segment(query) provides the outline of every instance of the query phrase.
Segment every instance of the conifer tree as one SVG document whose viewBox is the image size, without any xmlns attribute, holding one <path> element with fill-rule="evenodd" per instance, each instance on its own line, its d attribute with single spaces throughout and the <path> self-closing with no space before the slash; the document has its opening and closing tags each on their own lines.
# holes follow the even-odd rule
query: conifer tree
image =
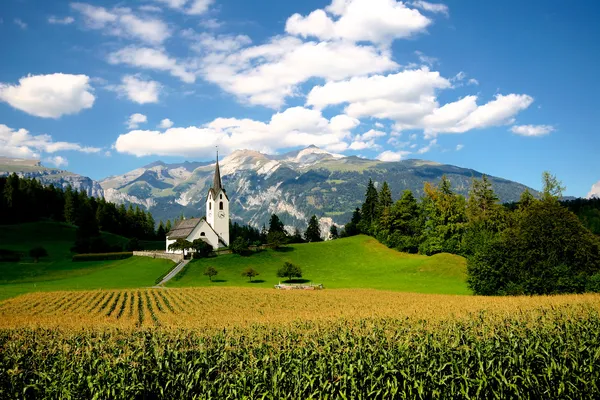
<svg viewBox="0 0 600 400">
<path fill-rule="evenodd" d="M 310 220 L 307 228 L 305 234 L 305 240 L 308 242 L 317 242 L 322 241 L 320 227 L 319 228 L 319 223 L 317 218 L 314 214 Z"/>
<path fill-rule="evenodd" d="M 362 206 L 361 212 L 361 216 L 360 231 L 366 233 L 372 233 L 372 224 L 376 219 L 378 207 L 379 200 L 377 190 L 374 185 L 371 179 L 369 179 L 365 196 L 365 201 Z"/>
</svg>

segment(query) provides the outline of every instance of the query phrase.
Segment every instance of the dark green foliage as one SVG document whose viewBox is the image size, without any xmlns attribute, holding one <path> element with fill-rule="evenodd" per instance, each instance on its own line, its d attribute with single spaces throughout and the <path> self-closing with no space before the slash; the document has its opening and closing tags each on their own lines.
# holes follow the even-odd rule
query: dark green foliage
<svg viewBox="0 0 600 400">
<path fill-rule="evenodd" d="M 267 244 L 272 247 L 272 248 L 277 249 L 286 244 L 287 244 L 288 239 L 284 232 L 275 231 L 274 232 L 270 232 L 267 236 Z"/>
<path fill-rule="evenodd" d="M 586 227 L 596 235 L 600 235 L 600 198 L 593 198 L 591 199 L 579 199 L 562 202 L 563 206 L 567 207 L 570 211 L 574 212 Z"/>
<path fill-rule="evenodd" d="M 218 273 L 218 272 L 214 267 L 210 266 L 204 270 L 203 275 L 208 276 L 210 281 L 212 281 L 212 277 L 216 276 Z"/>
<path fill-rule="evenodd" d="M 248 240 L 242 237 L 238 237 L 230 244 L 229 248 L 231 249 L 232 253 L 240 255 L 247 255 L 249 251 L 248 250 L 249 245 L 248 244 Z"/>
<path fill-rule="evenodd" d="M 276 214 L 272 214 L 270 218 L 269 225 L 268 233 L 280 232 L 285 234 L 284 224 L 283 223 Z"/>
<path fill-rule="evenodd" d="M 191 248 L 194 252 L 193 256 L 195 259 L 202 258 L 206 258 L 212 255 L 214 250 L 212 246 L 208 243 L 201 239 L 195 239 L 191 244 Z"/>
<path fill-rule="evenodd" d="M 240 238 L 244 239 L 248 243 L 253 243 L 257 242 L 264 243 L 263 238 L 260 231 L 256 228 L 249 225 L 241 225 L 236 222 L 232 224 L 230 220 L 230 242 L 232 243 L 236 241 L 236 239 Z"/>
<path fill-rule="evenodd" d="M 110 253 L 90 254 L 77 254 L 72 257 L 72 261 L 94 261 L 115 260 L 119 260 L 128 258 L 133 256 L 133 252 L 118 252 L 114 253 Z"/>
<path fill-rule="evenodd" d="M 241 275 L 244 277 L 248 277 L 250 282 L 252 282 L 252 279 L 260 274 L 257 271 L 250 267 L 249 267 L 245 269 L 244 270 Z"/>
<path fill-rule="evenodd" d="M 361 213 L 361 220 L 359 224 L 359 230 L 363 233 L 372 233 L 372 225 L 376 220 L 378 215 L 379 205 L 379 200 L 378 193 L 372 181 L 373 180 L 369 180 L 366 191 L 365 196 L 365 201 L 362 206 Z"/>
<path fill-rule="evenodd" d="M 171 251 L 181 251 L 185 252 L 193 247 L 193 245 L 190 241 L 180 238 L 175 241 L 175 242 L 170 244 L 167 248 Z"/>
<path fill-rule="evenodd" d="M 167 231 L 166 233 L 165 228 L 163 224 L 163 221 L 161 220 L 157 229 L 156 237 L 160 240 L 165 239 L 166 235 Z"/>
<path fill-rule="evenodd" d="M 20 253 L 16 251 L 4 249 L 0 249 L 0 262 L 19 262 L 21 258 L 21 253 Z"/>
<path fill-rule="evenodd" d="M 316 216 L 314 215 L 310 218 L 308 226 L 305 233 L 305 240 L 308 242 L 319 242 L 323 240 L 321 237 L 321 233 L 318 220 Z"/>
<path fill-rule="evenodd" d="M 300 267 L 296 265 L 286 261 L 282 267 L 278 269 L 277 273 L 277 277 L 284 277 L 289 279 L 287 280 L 291 282 L 292 278 L 301 278 L 302 276 L 302 271 Z"/>
<path fill-rule="evenodd" d="M 563 207 L 556 201 L 549 199 L 533 202 L 529 207 L 517 212 L 515 224 L 506 230 L 496 239 L 489 242 L 478 252 L 468 259 L 469 284 L 475 293 L 488 295 L 499 294 L 534 294 L 577 293 L 585 291 L 588 279 L 600 270 L 600 241 L 582 225 L 575 215 Z"/>
<path fill-rule="evenodd" d="M 130 252 L 135 251 L 141 250 L 141 246 L 138 239 L 136 238 L 130 238 L 128 242 L 125 247 L 125 250 Z"/>
<path fill-rule="evenodd" d="M 41 257 L 47 257 L 48 253 L 46 249 L 45 248 L 40 246 L 37 246 L 29 250 L 29 256 L 33 258 L 36 263 L 38 262 Z"/>
<path fill-rule="evenodd" d="M 334 240 L 339 238 L 339 235 L 337 226 L 334 224 L 330 227 L 329 238 L 330 240 Z"/>
<path fill-rule="evenodd" d="M 294 230 L 294 234 L 293 235 L 289 237 L 288 243 L 293 244 L 304 243 L 305 241 L 302 234 L 300 230 L 296 227 Z"/>
<path fill-rule="evenodd" d="M 360 223 L 362 218 L 360 208 L 356 208 L 352 215 L 351 221 L 346 224 L 342 232 L 341 237 L 349 237 L 354 236 L 360 234 Z"/>
</svg>

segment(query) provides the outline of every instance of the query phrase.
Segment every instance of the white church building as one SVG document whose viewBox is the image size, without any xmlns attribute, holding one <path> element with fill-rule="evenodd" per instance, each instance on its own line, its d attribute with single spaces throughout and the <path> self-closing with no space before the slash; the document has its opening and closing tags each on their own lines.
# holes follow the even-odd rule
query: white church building
<svg viewBox="0 0 600 400">
<path fill-rule="evenodd" d="M 209 190 L 206 202 L 206 216 L 202 218 L 185 219 L 178 222 L 166 236 L 166 252 L 175 253 L 181 253 L 181 251 L 169 251 L 169 245 L 173 243 L 178 239 L 184 239 L 192 242 L 197 239 L 201 239 L 210 244 L 214 249 L 229 246 L 229 200 L 225 190 L 222 185 L 217 152 L 217 157 L 213 185 Z"/>
</svg>

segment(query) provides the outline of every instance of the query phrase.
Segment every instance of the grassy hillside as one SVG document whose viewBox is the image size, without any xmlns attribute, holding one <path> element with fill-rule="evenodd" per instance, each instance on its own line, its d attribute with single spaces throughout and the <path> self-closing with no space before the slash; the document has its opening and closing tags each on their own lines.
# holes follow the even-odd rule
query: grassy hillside
<svg viewBox="0 0 600 400">
<path fill-rule="evenodd" d="M 38 222 L 25 224 L 0 226 L 0 248 L 18 251 L 26 253 L 33 247 L 42 245 L 50 254 L 37 263 L 25 256 L 20 263 L 0 263 L 0 300 L 18 294 L 35 291 L 116 288 L 128 288 L 152 286 L 157 278 L 173 266 L 172 261 L 133 257 L 127 260 L 88 262 L 72 262 L 70 249 L 75 239 L 75 226 L 53 222 Z M 102 236 L 108 243 L 121 245 L 127 242 L 127 238 L 102 232 Z"/>
<path fill-rule="evenodd" d="M 167 285 L 174 287 L 209 286 L 228 286 L 271 287 L 284 279 L 276 277 L 276 271 L 286 260 L 299 265 L 303 271 L 303 278 L 314 283 L 322 283 L 327 288 L 367 288 L 426 293 L 457 294 L 470 294 L 466 281 L 466 263 L 464 258 L 448 254 L 439 254 L 431 257 L 401 253 L 386 247 L 372 238 L 365 236 L 358 236 L 350 238 L 320 243 L 292 245 L 279 251 L 267 250 L 245 257 L 237 255 L 229 255 L 194 261 Z M 241 272 L 249 265 L 260 273 L 255 283 L 249 283 L 247 278 L 241 277 Z M 202 273 L 207 266 L 214 266 L 219 272 L 212 282 Z"/>
</svg>

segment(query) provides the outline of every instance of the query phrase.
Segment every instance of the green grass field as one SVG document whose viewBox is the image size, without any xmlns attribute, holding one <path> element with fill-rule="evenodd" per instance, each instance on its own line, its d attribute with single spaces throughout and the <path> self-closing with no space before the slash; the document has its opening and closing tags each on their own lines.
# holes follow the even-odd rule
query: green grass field
<svg viewBox="0 0 600 400">
<path fill-rule="evenodd" d="M 52 222 L 38 222 L 25 224 L 0 226 L 0 248 L 18 251 L 26 254 L 32 247 L 43 246 L 48 252 L 49 256 L 42 259 L 37 263 L 25 256 L 19 263 L 0 263 L 0 300 L 20 294 L 35 291 L 74 290 L 109 288 L 132 288 L 152 286 L 157 278 L 173 267 L 173 261 L 136 257 L 115 261 L 72 262 L 70 249 L 75 239 L 75 228 L 71 225 Z M 102 233 L 102 237 L 110 244 L 121 244 L 128 242 L 126 238 L 108 233 Z"/>
<path fill-rule="evenodd" d="M 412 292 L 450 294 L 471 294 L 466 284 L 466 261 L 463 257 L 447 254 L 439 254 L 431 257 L 401 253 L 388 248 L 369 236 L 360 236 L 319 243 L 291 245 L 281 250 L 265 250 L 246 257 L 235 255 L 226 255 L 213 258 L 192 261 L 182 272 L 166 285 L 171 287 L 222 286 L 271 287 L 284 279 L 276 277 L 276 270 L 287 261 L 299 265 L 303 271 L 303 279 L 316 283 L 321 283 L 327 288 L 368 288 Z M 250 284 L 247 278 L 241 277 L 241 272 L 250 265 L 261 274 Z M 207 266 L 214 266 L 219 272 L 212 282 L 202 273 Z"/>
</svg>

